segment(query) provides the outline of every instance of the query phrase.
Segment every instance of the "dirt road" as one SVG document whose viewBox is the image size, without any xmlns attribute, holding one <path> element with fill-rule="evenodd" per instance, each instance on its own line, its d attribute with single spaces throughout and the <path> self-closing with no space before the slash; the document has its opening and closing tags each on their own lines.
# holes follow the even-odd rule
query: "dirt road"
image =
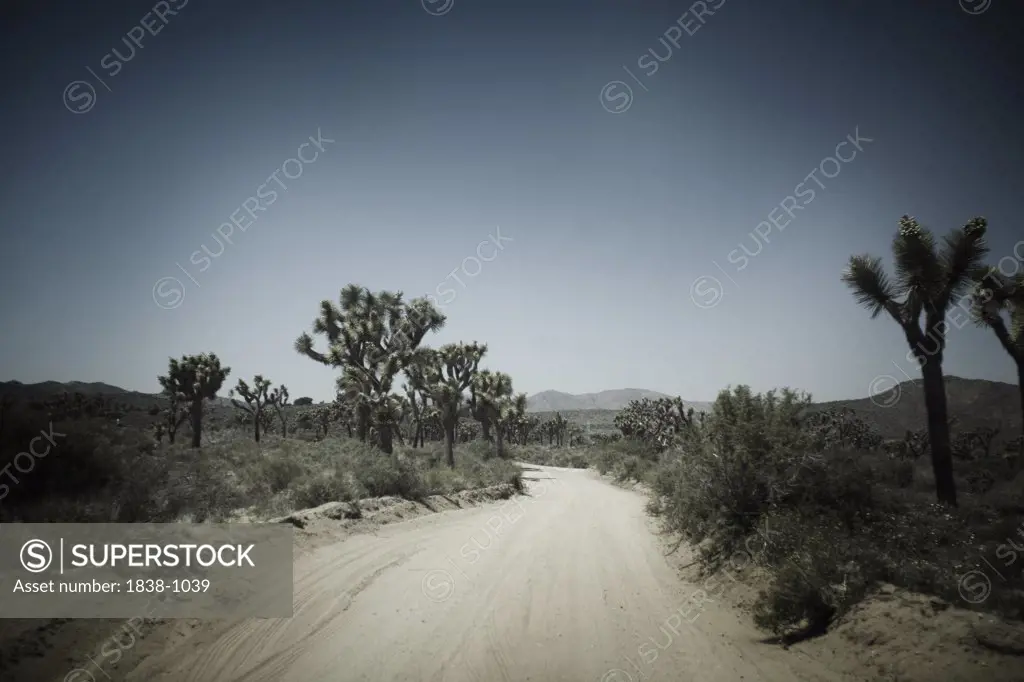
<svg viewBox="0 0 1024 682">
<path fill-rule="evenodd" d="M 126 679 L 139 682 L 163 679 L 179 682 L 500 681 L 637 682 L 644 680 L 685 680 L 689 682 L 818 681 L 841 680 L 811 660 L 756 641 L 763 637 L 744 618 L 694 594 L 695 587 L 681 584 L 665 558 L 661 541 L 650 533 L 642 496 L 607 484 L 592 472 L 541 467 L 528 473 L 530 495 L 499 504 L 441 513 L 386 526 L 371 535 L 356 535 L 300 558 L 295 567 L 295 617 L 205 626 L 177 646 L 145 660 Z"/>
</svg>

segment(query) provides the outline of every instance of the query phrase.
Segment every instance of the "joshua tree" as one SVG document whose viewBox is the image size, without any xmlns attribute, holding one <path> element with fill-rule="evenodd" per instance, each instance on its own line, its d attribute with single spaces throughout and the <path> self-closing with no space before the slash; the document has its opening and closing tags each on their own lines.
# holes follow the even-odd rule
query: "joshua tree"
<svg viewBox="0 0 1024 682">
<path fill-rule="evenodd" d="M 412 448 L 423 447 L 425 443 L 425 432 L 424 423 L 428 413 L 428 397 L 424 390 L 425 383 L 422 373 L 422 367 L 415 362 L 406 367 L 406 374 L 409 380 L 402 388 L 407 402 L 408 410 L 412 423 Z"/>
<path fill-rule="evenodd" d="M 259 420 L 260 422 L 263 434 L 267 434 L 272 433 L 275 422 L 275 414 L 269 409 L 264 409 L 261 413 Z M 269 400 L 267 405 L 269 408 Z"/>
<path fill-rule="evenodd" d="M 473 418 L 480 422 L 483 440 L 492 441 L 491 426 L 496 424 L 499 418 L 503 400 L 513 395 L 512 381 L 510 376 L 501 372 L 493 372 L 489 370 L 481 370 L 476 374 L 470 387 L 470 407 Z M 502 447 L 499 441 L 498 450 Z M 500 432 L 497 437 L 502 438 Z"/>
<path fill-rule="evenodd" d="M 893 242 L 895 281 L 891 281 L 885 271 L 880 258 L 864 254 L 852 257 L 842 279 L 851 288 L 858 303 L 869 309 L 873 319 L 884 311 L 899 325 L 910 348 L 908 356 L 913 356 L 921 367 L 927 415 L 931 456 L 938 500 L 956 507 L 957 499 L 953 472 L 945 386 L 942 365 L 946 341 L 946 312 L 971 283 L 972 274 L 977 272 L 987 251 L 984 237 L 987 223 L 984 218 L 975 218 L 945 237 L 943 245 L 938 247 L 933 234 L 910 216 L 903 216 L 899 222 L 899 231 Z"/>
<path fill-rule="evenodd" d="M 439 410 L 445 436 L 446 461 L 449 467 L 455 467 L 454 452 L 455 432 L 463 399 L 463 393 L 470 387 L 477 372 L 479 363 L 487 350 L 487 345 L 474 342 L 468 344 L 460 343 L 447 344 L 436 350 L 424 348 L 417 352 L 416 361 L 421 367 L 417 379 L 424 381 L 423 385 L 416 387 L 425 391 Z"/>
<path fill-rule="evenodd" d="M 437 441 L 443 441 L 445 437 L 445 433 L 443 424 L 441 420 L 441 412 L 434 404 L 428 404 L 422 416 L 422 432 L 421 443 L 425 443 L 426 440 Z"/>
<path fill-rule="evenodd" d="M 424 297 L 405 303 L 401 292 L 374 292 L 351 283 L 341 291 L 339 305 L 326 300 L 322 302 L 320 316 L 313 322 L 313 333 L 327 336 L 328 350 L 323 353 L 314 350 L 312 337 L 304 332 L 296 341 L 295 350 L 320 363 L 343 370 L 338 382 L 339 390 L 356 411 L 357 435 L 366 442 L 371 421 L 376 415 L 385 418 L 384 422 L 376 425 L 382 449 L 390 455 L 391 432 L 395 425 L 389 420 L 393 407 L 390 396 L 394 377 L 412 362 L 413 354 L 427 333 L 442 328 L 446 318 Z"/>
<path fill-rule="evenodd" d="M 687 408 L 679 396 L 675 398 L 661 398 L 654 400 L 646 398 L 631 401 L 615 418 L 614 423 L 625 438 L 640 440 L 660 450 L 666 449 L 676 440 L 676 436 L 686 429 L 693 426 L 694 408 Z"/>
<path fill-rule="evenodd" d="M 329 432 L 331 422 L 338 418 L 340 411 L 338 404 L 319 405 L 314 408 L 311 414 L 315 424 L 318 438 L 326 438 Z"/>
<path fill-rule="evenodd" d="M 270 391 L 268 398 L 268 404 L 273 406 L 281 423 L 281 434 L 284 439 L 288 436 L 287 426 L 287 416 L 285 408 L 290 406 L 288 389 L 283 384 L 281 386 Z"/>
<path fill-rule="evenodd" d="M 504 440 L 507 433 L 511 441 L 515 436 L 514 429 L 524 419 L 527 400 L 527 394 L 520 393 L 514 397 L 510 395 L 504 397 L 499 401 L 494 420 L 496 426 L 497 444 L 497 454 L 499 458 L 505 457 L 504 446 Z M 511 380 L 509 380 L 509 388 L 511 394 Z"/>
<path fill-rule="evenodd" d="M 166 391 L 169 403 L 167 408 L 162 411 L 162 423 L 158 424 L 160 433 L 158 438 L 158 442 L 162 442 L 162 435 L 166 433 L 170 444 L 174 444 L 177 431 L 181 424 L 188 418 L 189 414 L 187 399 L 183 393 L 169 392 Z"/>
<path fill-rule="evenodd" d="M 554 443 L 557 447 L 561 447 L 565 443 L 565 439 L 569 422 L 557 411 L 555 416 L 542 425 L 544 432 L 548 437 L 548 444 L 550 445 Z"/>
<path fill-rule="evenodd" d="M 982 325 L 991 328 L 1004 349 L 1016 363 L 1022 414 L 1024 414 L 1024 275 L 1019 274 L 1011 278 L 1005 276 L 995 268 L 988 268 L 977 277 L 978 283 L 975 291 L 974 308 L 975 320 Z M 1003 316 L 1005 312 L 1008 318 L 1009 326 Z"/>
<path fill-rule="evenodd" d="M 254 438 L 256 443 L 260 442 L 260 428 L 263 423 L 264 411 L 267 406 L 271 404 L 269 392 L 271 382 L 260 375 L 255 375 L 252 389 L 242 378 L 238 380 L 237 386 L 228 393 L 233 405 L 243 412 L 249 415 L 254 426 Z M 243 403 L 235 399 L 236 392 L 245 402 Z"/>
<path fill-rule="evenodd" d="M 180 396 L 187 403 L 192 431 L 192 448 L 200 448 L 203 406 L 203 399 L 213 399 L 222 386 L 225 378 L 230 372 L 230 368 L 221 366 L 220 361 L 214 353 L 205 353 L 200 355 L 182 356 L 181 361 L 170 358 L 168 375 L 157 377 L 163 389 L 170 396 Z"/>
</svg>

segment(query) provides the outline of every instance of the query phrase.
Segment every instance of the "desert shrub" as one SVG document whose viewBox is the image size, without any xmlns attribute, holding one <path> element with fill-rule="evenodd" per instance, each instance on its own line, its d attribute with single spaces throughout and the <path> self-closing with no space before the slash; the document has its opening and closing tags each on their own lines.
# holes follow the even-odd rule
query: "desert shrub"
<svg viewBox="0 0 1024 682">
<path fill-rule="evenodd" d="M 626 467 L 625 460 L 633 458 L 641 460 L 640 464 L 635 463 L 630 465 L 634 470 L 650 468 L 659 461 L 660 455 L 657 449 L 641 441 L 634 439 L 623 439 L 595 446 L 590 451 L 590 460 L 598 471 L 603 474 L 611 473 L 617 477 Z"/>
<path fill-rule="evenodd" d="M 254 465 L 254 478 L 265 482 L 272 495 L 288 489 L 307 472 L 305 467 L 297 461 L 275 452 L 258 458 Z"/>
<path fill-rule="evenodd" d="M 645 480 L 648 472 L 652 467 L 649 461 L 636 455 L 630 455 L 624 459 L 615 467 L 614 472 L 616 481 L 621 482 L 641 482 Z"/>
<path fill-rule="evenodd" d="M 540 465 L 570 468 L 588 468 L 591 464 L 591 456 L 594 451 L 594 448 L 573 446 L 568 448 L 542 445 L 517 445 L 509 447 L 509 459 Z"/>
<path fill-rule="evenodd" d="M 855 412 L 847 407 L 840 410 L 831 409 L 814 412 L 808 415 L 805 423 L 812 437 L 816 449 L 846 448 L 864 450 L 872 450 L 882 448 L 885 441 L 874 426 L 857 416 Z"/>
<path fill-rule="evenodd" d="M 754 620 L 757 625 L 778 635 L 785 635 L 795 628 L 800 628 L 807 634 L 819 634 L 824 632 L 837 610 L 835 605 L 836 589 L 829 582 L 834 559 L 816 547 L 803 552 L 804 566 L 791 562 L 778 569 L 769 588 L 762 591 L 754 605 Z"/>
<path fill-rule="evenodd" d="M 572 468 L 585 468 L 589 467 L 589 459 L 582 453 L 573 452 L 568 455 L 568 466 Z"/>
<path fill-rule="evenodd" d="M 882 581 L 958 601 L 958 574 L 977 564 L 979 547 L 992 554 L 1015 526 L 997 520 L 1024 518 L 1024 497 L 1007 480 L 1016 476 L 999 457 L 979 457 L 958 463 L 957 475 L 967 494 L 960 510 L 949 510 L 934 503 L 934 488 L 927 462 L 905 454 L 912 446 L 882 448 L 873 430 L 841 413 L 804 418 L 800 410 L 803 400 L 794 394 L 754 396 L 743 387 L 720 395 L 707 419 L 682 434 L 684 445 L 662 453 L 651 477 L 653 495 L 647 511 L 660 517 L 665 528 L 696 544 L 703 569 L 711 573 L 739 553 L 754 554 L 756 563 L 767 569 L 772 581 L 755 604 L 756 624 L 775 632 L 818 632 Z M 1024 598 L 1012 598 L 1011 592 L 1024 586 L 1024 576 L 1007 581 L 1001 601 L 1004 612 L 1024 609 Z M 597 453 L 598 468 L 614 469 L 616 459 Z"/>
<path fill-rule="evenodd" d="M 422 475 L 424 485 L 430 494 L 441 495 L 448 495 L 472 487 L 465 475 L 457 470 L 450 469 L 446 467 L 431 466 L 425 468 Z"/>
<path fill-rule="evenodd" d="M 337 437 L 316 440 L 268 435 L 257 445 L 249 433 L 231 426 L 230 412 L 212 410 L 202 449 L 189 448 L 187 428 L 183 426 L 177 444 L 158 443 L 145 429 L 116 427 L 106 419 L 84 417 L 68 422 L 53 422 L 56 444 L 44 458 L 36 458 L 26 474 L 10 469 L 17 478 L 0 505 L 1 522 L 121 522 L 228 521 L 240 518 L 267 518 L 332 501 L 379 495 L 398 495 L 414 499 L 503 483 L 522 489 L 520 468 L 510 461 L 483 457 L 487 443 L 458 448 L 454 472 L 440 464 L 440 445 L 432 455 L 422 456 L 423 451 L 400 448 L 398 462 L 353 439 Z M 45 417 L 23 405 L 20 412 L 5 417 L 0 468 L 49 426 Z M 26 469 L 28 459 L 21 457 L 18 465 Z"/>
<path fill-rule="evenodd" d="M 472 459 L 487 459 L 496 456 L 496 447 L 494 443 L 480 439 L 476 439 L 467 443 L 461 448 L 461 452 L 467 453 Z"/>
<path fill-rule="evenodd" d="M 903 460 L 892 462 L 892 481 L 898 488 L 908 488 L 912 486 L 915 478 L 915 467 L 913 462 Z"/>
<path fill-rule="evenodd" d="M 291 491 L 291 498 L 294 508 L 303 509 L 316 507 L 330 502 L 341 501 L 352 501 L 354 497 L 352 492 L 353 486 L 342 471 L 327 471 L 308 476 L 296 482 Z"/>
</svg>

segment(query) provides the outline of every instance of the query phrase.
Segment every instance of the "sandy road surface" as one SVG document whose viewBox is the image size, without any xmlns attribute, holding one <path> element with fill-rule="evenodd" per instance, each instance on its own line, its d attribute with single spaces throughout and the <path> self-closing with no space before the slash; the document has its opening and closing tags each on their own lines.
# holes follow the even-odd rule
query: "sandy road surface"
<svg viewBox="0 0 1024 682">
<path fill-rule="evenodd" d="M 215 682 L 440 681 L 635 682 L 642 680 L 686 680 L 690 682 L 840 680 L 812 661 L 756 641 L 762 637 L 747 621 L 714 602 L 692 601 L 694 587 L 680 583 L 664 556 L 661 541 L 650 533 L 642 496 L 607 484 L 591 472 L 540 467 L 530 473 L 530 495 L 504 503 L 437 514 L 383 527 L 375 534 L 354 536 L 298 559 L 295 568 L 295 609 L 294 618 L 207 625 L 175 647 L 143 661 L 126 679 L 134 681 Z"/>
</svg>

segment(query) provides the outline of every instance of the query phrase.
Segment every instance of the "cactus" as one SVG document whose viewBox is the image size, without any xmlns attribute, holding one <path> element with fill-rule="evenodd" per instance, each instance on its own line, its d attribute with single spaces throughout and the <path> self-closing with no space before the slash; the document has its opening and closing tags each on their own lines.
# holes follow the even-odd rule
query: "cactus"
<svg viewBox="0 0 1024 682">
<path fill-rule="evenodd" d="M 188 406 L 188 413 L 192 429 L 192 448 L 199 448 L 201 443 L 203 400 L 215 398 L 230 370 L 230 367 L 222 367 L 217 356 L 211 352 L 198 355 L 184 356 L 179 360 L 169 359 L 168 375 L 157 377 L 164 391 L 170 398 L 183 400 Z"/>
</svg>

